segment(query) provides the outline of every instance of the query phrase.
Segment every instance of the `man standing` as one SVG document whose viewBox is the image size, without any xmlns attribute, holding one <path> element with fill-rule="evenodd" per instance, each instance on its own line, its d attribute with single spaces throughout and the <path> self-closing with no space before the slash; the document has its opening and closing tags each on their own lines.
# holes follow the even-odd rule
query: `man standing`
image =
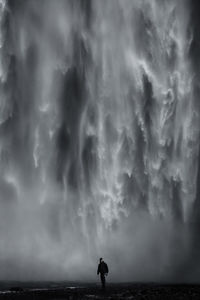
<svg viewBox="0 0 200 300">
<path fill-rule="evenodd" d="M 105 275 L 107 276 L 109 271 L 108 268 L 107 264 L 103 261 L 103 258 L 100 258 L 100 262 L 98 266 L 97 273 L 98 276 L 100 272 L 101 284 L 102 282 L 102 288 L 105 289 Z"/>
</svg>

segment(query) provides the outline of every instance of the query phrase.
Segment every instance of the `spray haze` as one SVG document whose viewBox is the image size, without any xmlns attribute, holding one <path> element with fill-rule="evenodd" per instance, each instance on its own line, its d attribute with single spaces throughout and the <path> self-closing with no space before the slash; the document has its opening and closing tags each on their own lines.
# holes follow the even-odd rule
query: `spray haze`
<svg viewBox="0 0 200 300">
<path fill-rule="evenodd" d="M 191 222 L 199 223 L 194 212 L 198 205 L 199 151 L 199 117 L 198 90 L 199 68 L 195 61 L 199 55 L 198 36 L 199 25 L 195 11 L 199 9 L 196 1 L 118 0 L 58 0 L 0 0 L 0 237 L 0 279 L 47 279 L 90 280 L 95 278 L 97 258 L 103 256 L 111 269 L 110 280 L 195 280 L 198 268 L 184 275 L 182 269 L 190 264 L 197 226 L 191 226 Z"/>
</svg>

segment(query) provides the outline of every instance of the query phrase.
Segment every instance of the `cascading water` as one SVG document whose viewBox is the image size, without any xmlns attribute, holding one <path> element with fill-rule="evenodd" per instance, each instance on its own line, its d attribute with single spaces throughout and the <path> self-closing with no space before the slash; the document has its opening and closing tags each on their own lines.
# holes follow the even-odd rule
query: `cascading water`
<svg viewBox="0 0 200 300">
<path fill-rule="evenodd" d="M 172 278 L 188 259 L 191 247 L 191 232 L 188 225 L 192 220 L 194 204 L 197 198 L 196 188 L 199 151 L 199 111 L 197 89 L 197 72 L 194 67 L 192 51 L 196 33 L 192 24 L 192 1 L 126 0 L 58 0 L 0 0 L 0 7 L 0 198 L 0 243 L 1 279 L 89 279 L 95 277 L 97 257 L 104 255 L 111 268 L 111 280 L 164 280 Z"/>
</svg>

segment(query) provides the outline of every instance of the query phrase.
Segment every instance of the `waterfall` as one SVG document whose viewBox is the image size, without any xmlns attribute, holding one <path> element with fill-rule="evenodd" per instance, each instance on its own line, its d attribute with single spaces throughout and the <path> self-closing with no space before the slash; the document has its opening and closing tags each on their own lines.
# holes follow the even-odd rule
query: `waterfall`
<svg viewBox="0 0 200 300">
<path fill-rule="evenodd" d="M 197 186 L 199 151 L 199 131 L 200 112 L 198 102 L 198 70 L 195 66 L 193 49 L 196 37 L 193 18 L 193 2 L 176 0 L 161 1 L 155 0 L 42 0 L 0 0 L 0 192 L 0 257 L 1 265 L 0 278 L 29 279 L 42 278 L 87 280 L 94 277 L 97 258 L 104 255 L 111 268 L 111 280 L 165 280 L 172 278 L 189 257 L 192 243 L 190 225 L 193 219 L 194 204 L 197 198 Z"/>
</svg>

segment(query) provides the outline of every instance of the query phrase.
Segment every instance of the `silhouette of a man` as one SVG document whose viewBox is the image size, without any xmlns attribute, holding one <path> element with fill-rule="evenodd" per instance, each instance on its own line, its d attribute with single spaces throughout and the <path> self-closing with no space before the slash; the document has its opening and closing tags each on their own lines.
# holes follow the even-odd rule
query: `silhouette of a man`
<svg viewBox="0 0 200 300">
<path fill-rule="evenodd" d="M 103 290 L 105 287 L 106 280 L 105 279 L 105 275 L 107 276 L 109 271 L 108 268 L 107 264 L 103 261 L 103 258 L 100 258 L 100 262 L 98 266 L 97 273 L 97 275 L 101 274 L 100 275 L 102 286 Z"/>
</svg>

